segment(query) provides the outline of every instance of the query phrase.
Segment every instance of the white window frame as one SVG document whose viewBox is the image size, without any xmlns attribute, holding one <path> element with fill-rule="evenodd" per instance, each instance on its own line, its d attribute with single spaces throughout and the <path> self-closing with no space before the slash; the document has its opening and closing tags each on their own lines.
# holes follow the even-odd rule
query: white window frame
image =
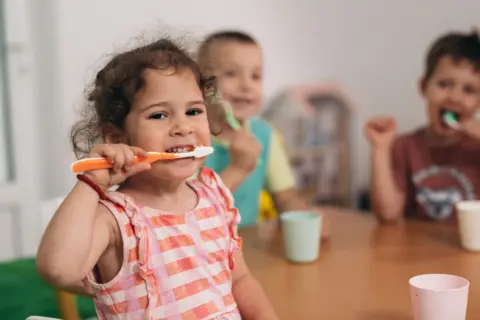
<svg viewBox="0 0 480 320">
<path fill-rule="evenodd" d="M 39 183 L 39 160 L 41 150 L 38 145 L 39 129 L 38 116 L 39 110 L 35 96 L 35 79 L 32 49 L 29 0 L 1 0 L 4 19 L 6 54 L 7 63 L 6 64 L 8 96 L 8 112 L 11 132 L 7 135 L 11 138 L 11 157 L 13 161 L 13 180 L 0 185 L 0 208 L 4 208 L 1 212 L 13 215 L 13 235 L 14 257 L 22 257 L 34 255 L 37 249 L 41 230 L 40 224 L 39 203 L 40 194 Z"/>
</svg>

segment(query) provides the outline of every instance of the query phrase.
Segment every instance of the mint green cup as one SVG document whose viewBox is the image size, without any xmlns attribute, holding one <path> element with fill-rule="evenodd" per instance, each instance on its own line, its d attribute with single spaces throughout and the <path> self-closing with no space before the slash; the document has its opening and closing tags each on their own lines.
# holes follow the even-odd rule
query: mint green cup
<svg viewBox="0 0 480 320">
<path fill-rule="evenodd" d="M 322 221 L 322 217 L 318 213 L 305 211 L 289 211 L 281 214 L 280 217 L 284 241 L 284 249 L 286 258 L 292 262 L 301 263 L 305 263 L 312 262 L 318 259 L 320 249 L 320 245 Z"/>
</svg>

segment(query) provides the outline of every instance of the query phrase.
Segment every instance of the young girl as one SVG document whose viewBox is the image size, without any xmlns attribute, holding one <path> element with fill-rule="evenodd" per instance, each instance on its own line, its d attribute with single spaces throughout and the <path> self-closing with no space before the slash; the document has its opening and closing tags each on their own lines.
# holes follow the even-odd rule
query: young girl
<svg viewBox="0 0 480 320">
<path fill-rule="evenodd" d="M 103 319 L 277 319 L 260 287 L 249 272 L 240 250 L 241 240 L 237 234 L 238 215 L 230 192 L 212 170 L 201 167 L 203 160 L 192 158 L 157 162 L 151 165 L 144 162 L 132 163 L 134 156 L 145 157 L 147 151 L 168 152 L 183 152 L 197 146 L 210 145 L 210 133 L 204 98 L 210 82 L 203 79 L 194 61 L 181 49 L 169 40 L 164 39 L 117 55 L 97 74 L 93 89 L 88 96 L 86 117 L 74 127 L 72 134 L 73 147 L 77 154 L 88 152 L 88 157 L 103 156 L 113 163 L 112 170 L 93 170 L 78 176 L 79 180 L 53 217 L 44 235 L 38 252 L 37 261 L 39 271 L 48 282 L 60 288 L 77 289 L 84 283 L 86 291 L 93 293 L 98 316 Z M 187 179 L 200 169 L 196 179 Z M 118 185 L 115 193 L 107 190 Z"/>
</svg>

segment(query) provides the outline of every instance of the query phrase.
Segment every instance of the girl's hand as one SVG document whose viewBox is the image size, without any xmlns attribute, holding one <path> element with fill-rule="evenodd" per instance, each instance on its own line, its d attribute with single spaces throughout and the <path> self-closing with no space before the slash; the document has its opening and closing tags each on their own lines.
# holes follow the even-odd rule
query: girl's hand
<svg viewBox="0 0 480 320">
<path fill-rule="evenodd" d="M 89 157 L 104 157 L 110 161 L 113 165 L 112 169 L 104 169 L 88 171 L 85 174 L 102 188 L 105 190 L 113 186 L 121 183 L 129 177 L 142 171 L 149 170 L 152 166 L 146 162 L 140 162 L 133 164 L 134 157 L 136 156 L 144 158 L 148 156 L 147 152 L 140 148 L 130 146 L 123 144 L 98 144 L 94 146 L 89 154 Z"/>
</svg>

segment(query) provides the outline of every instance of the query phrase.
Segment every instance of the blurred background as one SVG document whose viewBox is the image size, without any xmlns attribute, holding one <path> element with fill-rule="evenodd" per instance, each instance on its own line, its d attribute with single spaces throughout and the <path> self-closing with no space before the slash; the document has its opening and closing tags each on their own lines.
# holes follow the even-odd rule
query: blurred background
<svg viewBox="0 0 480 320">
<path fill-rule="evenodd" d="M 345 133 L 341 138 L 348 140 L 348 161 L 339 170 L 347 177 L 349 206 L 359 207 L 359 196 L 365 191 L 369 177 L 369 149 L 362 133 L 362 126 L 366 119 L 374 115 L 389 114 L 397 118 L 401 131 L 409 130 L 423 123 L 425 119 L 424 107 L 417 90 L 417 83 L 422 71 L 425 53 L 431 42 L 442 33 L 450 30 L 467 31 L 479 26 L 480 0 L 412 0 L 396 1 L 374 0 L 298 0 L 294 1 L 254 0 L 231 1 L 221 0 L 200 1 L 188 0 L 165 1 L 161 0 L 140 1 L 114 0 L 2 0 L 0 7 L 0 261 L 34 255 L 45 223 L 40 212 L 47 200 L 63 196 L 69 191 L 76 178 L 70 171 L 70 165 L 74 158 L 69 145 L 69 130 L 82 103 L 85 86 L 108 54 L 125 48 L 140 35 L 150 38 L 163 33 L 185 36 L 189 39 L 201 39 L 202 35 L 218 29 L 233 28 L 245 31 L 256 37 L 264 49 L 266 110 L 275 110 L 275 105 L 282 104 L 281 111 L 300 106 L 283 97 L 295 94 L 295 89 L 334 86 L 348 102 L 348 120 L 332 128 Z"/>
</svg>

